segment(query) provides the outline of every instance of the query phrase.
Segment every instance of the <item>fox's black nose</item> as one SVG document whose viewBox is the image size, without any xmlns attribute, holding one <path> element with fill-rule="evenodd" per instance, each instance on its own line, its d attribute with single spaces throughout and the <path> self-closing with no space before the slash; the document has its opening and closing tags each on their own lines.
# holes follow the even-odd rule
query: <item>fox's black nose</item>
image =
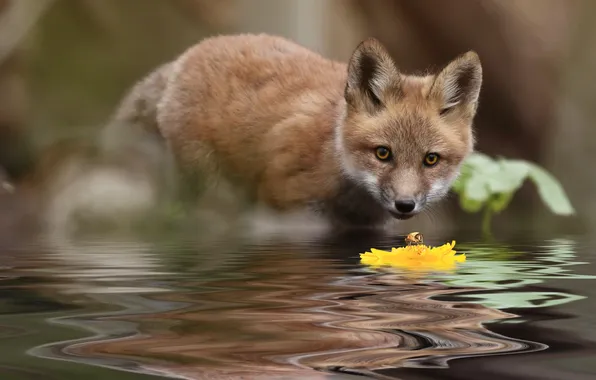
<svg viewBox="0 0 596 380">
<path fill-rule="evenodd" d="M 416 205 L 416 203 L 412 200 L 397 200 L 399 201 L 395 201 L 395 207 L 398 212 L 403 213 L 405 214 L 410 213 L 415 209 Z"/>
</svg>

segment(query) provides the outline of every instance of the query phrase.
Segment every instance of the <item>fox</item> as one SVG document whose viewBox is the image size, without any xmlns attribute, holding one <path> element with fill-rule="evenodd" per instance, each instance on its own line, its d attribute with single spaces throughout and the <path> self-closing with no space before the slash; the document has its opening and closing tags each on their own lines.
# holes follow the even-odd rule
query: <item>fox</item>
<svg viewBox="0 0 596 380">
<path fill-rule="evenodd" d="M 377 226 L 391 220 L 407 220 L 430 208 L 445 197 L 460 172 L 463 161 L 474 150 L 475 140 L 473 122 L 477 111 L 482 81 L 482 68 L 478 53 L 470 50 L 456 57 L 439 70 L 420 74 L 402 72 L 382 42 L 372 37 L 362 40 L 355 48 L 347 61 L 332 60 L 288 38 L 262 33 L 211 36 L 199 41 L 175 58 L 157 67 L 134 85 L 123 98 L 113 116 L 114 125 L 131 125 L 161 142 L 183 176 L 201 175 L 205 178 L 224 178 L 253 203 L 281 213 L 302 210 L 312 212 L 335 225 L 354 226 Z"/>
</svg>

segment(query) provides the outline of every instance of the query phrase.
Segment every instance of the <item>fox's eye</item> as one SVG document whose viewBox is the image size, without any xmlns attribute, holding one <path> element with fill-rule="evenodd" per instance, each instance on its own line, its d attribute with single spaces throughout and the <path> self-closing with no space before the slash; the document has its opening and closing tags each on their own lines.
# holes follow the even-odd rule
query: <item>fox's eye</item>
<svg viewBox="0 0 596 380">
<path fill-rule="evenodd" d="M 436 153 L 429 153 L 425 156 L 424 161 L 424 165 L 428 167 L 430 167 L 436 165 L 439 160 L 440 156 Z"/>
<path fill-rule="evenodd" d="M 391 151 L 388 148 L 384 147 L 380 146 L 382 147 L 377 147 L 375 151 L 376 155 L 377 158 L 382 161 L 386 161 L 390 159 L 391 155 Z"/>
</svg>

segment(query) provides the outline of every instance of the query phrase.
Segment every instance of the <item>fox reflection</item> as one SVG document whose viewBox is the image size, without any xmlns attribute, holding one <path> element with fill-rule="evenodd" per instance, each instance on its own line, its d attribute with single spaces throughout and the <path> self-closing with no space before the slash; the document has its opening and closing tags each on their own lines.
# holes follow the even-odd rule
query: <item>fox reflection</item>
<svg viewBox="0 0 596 380">
<path fill-rule="evenodd" d="M 90 342 L 81 348 L 88 355 L 129 355 L 159 359 L 162 364 L 146 364 L 153 369 L 163 369 L 194 379 L 247 377 L 257 379 L 282 375 L 305 376 L 323 376 L 315 370 L 338 367 L 360 370 L 371 370 L 382 367 L 399 367 L 410 361 L 422 358 L 445 362 L 451 357 L 513 352 L 528 350 L 527 344 L 491 332 L 483 326 L 484 322 L 515 317 L 511 314 L 477 304 L 439 301 L 430 298 L 474 289 L 459 289 L 430 282 L 420 282 L 417 277 L 391 272 L 348 276 L 345 271 L 331 261 L 313 257 L 303 252 L 288 252 L 279 247 L 277 256 L 255 253 L 233 278 L 183 284 L 185 288 L 208 289 L 182 293 L 166 293 L 153 297 L 160 300 L 182 302 L 190 305 L 182 309 L 160 313 L 118 317 L 138 324 L 141 333 L 124 340 Z"/>
</svg>

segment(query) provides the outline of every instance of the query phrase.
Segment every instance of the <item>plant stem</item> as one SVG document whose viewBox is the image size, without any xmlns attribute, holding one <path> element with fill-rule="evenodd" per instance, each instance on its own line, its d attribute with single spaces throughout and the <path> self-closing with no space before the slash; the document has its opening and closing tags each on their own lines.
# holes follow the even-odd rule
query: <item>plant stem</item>
<svg viewBox="0 0 596 380">
<path fill-rule="evenodd" d="M 482 229 L 483 235 L 487 238 L 491 236 L 491 226 L 492 218 L 494 214 L 490 206 L 490 202 L 487 202 L 486 206 L 484 207 L 482 223 Z"/>
</svg>

